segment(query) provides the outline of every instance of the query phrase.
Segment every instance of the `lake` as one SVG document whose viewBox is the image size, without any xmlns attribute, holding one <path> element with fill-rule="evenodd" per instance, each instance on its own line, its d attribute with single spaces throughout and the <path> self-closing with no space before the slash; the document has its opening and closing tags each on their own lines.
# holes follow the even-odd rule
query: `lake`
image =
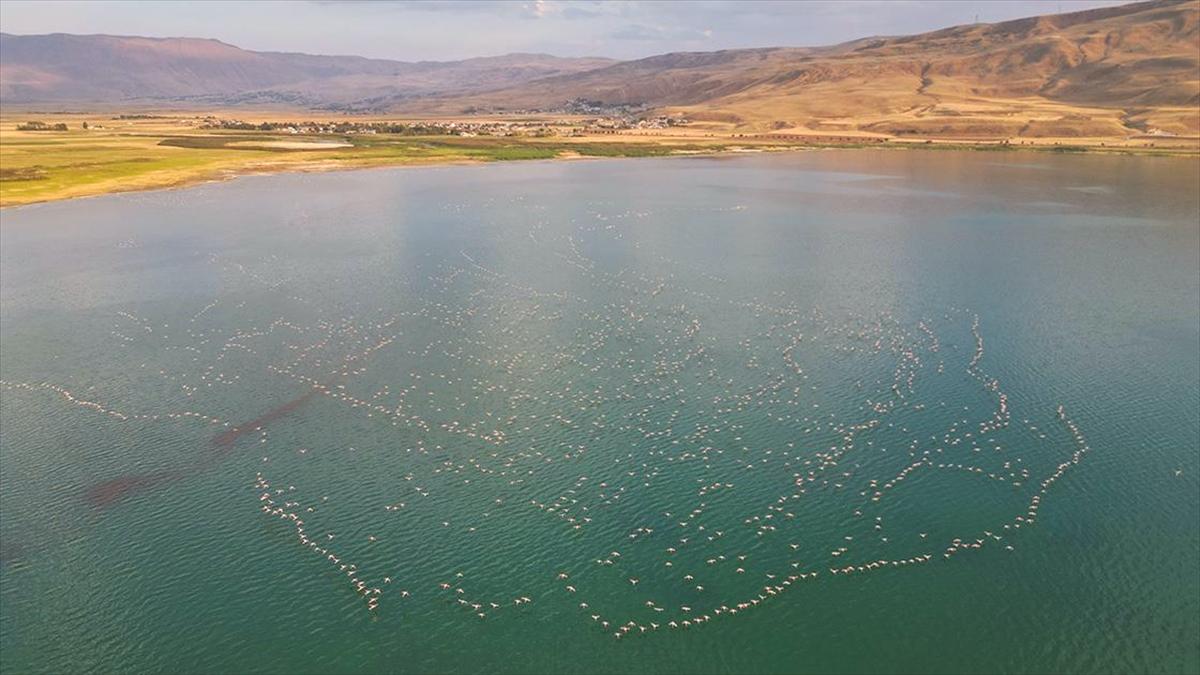
<svg viewBox="0 0 1200 675">
<path fill-rule="evenodd" d="M 0 252 L 0 658 L 5 672 L 980 672 L 1198 672 L 1200 649 L 1200 164 L 1190 159 L 1037 153 L 861 150 L 693 158 L 539 162 L 250 177 L 178 190 L 117 195 L 4 210 Z"/>
</svg>

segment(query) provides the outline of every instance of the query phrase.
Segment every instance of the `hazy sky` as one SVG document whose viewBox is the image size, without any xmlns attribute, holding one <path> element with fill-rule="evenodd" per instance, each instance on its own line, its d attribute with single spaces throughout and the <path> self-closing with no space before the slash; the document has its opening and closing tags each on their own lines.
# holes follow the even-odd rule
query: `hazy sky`
<svg viewBox="0 0 1200 675">
<path fill-rule="evenodd" d="M 295 51 L 319 54 L 349 54 L 406 60 L 444 60 L 518 52 L 542 52 L 565 56 L 599 55 L 620 58 L 634 58 L 673 51 L 702 51 L 741 47 L 826 45 L 865 36 L 908 34 L 975 21 L 987 22 L 1123 3 L 1112 0 L 848 0 L 789 2 L 776 0 L 650 1 L 478 0 L 461 2 L 360 0 L 227 0 L 48 1 L 4 0 L 0 6 L 0 31 L 22 34 L 59 32 L 157 36 L 210 37 L 253 50 Z"/>
</svg>

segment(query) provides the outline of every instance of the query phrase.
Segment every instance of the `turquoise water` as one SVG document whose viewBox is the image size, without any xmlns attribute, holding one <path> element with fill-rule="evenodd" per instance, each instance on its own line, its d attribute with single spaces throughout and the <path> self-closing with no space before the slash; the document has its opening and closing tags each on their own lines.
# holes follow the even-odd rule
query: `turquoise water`
<svg viewBox="0 0 1200 675">
<path fill-rule="evenodd" d="M 255 177 L 181 190 L 113 196 L 4 210 L 0 242 L 0 661 L 5 672 L 1200 672 L 1200 166 L 1192 159 L 984 153 L 844 151 L 764 156 L 531 163 Z"/>
</svg>

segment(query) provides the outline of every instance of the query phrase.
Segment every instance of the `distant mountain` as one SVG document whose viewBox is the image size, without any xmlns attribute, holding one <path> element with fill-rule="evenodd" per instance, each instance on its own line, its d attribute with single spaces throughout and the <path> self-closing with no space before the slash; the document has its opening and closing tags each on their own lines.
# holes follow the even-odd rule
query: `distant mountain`
<svg viewBox="0 0 1200 675">
<path fill-rule="evenodd" d="M 1194 0 L 1164 0 L 990 24 L 961 26 L 913 36 L 868 38 L 829 47 L 756 49 L 662 55 L 578 73 L 559 75 L 485 93 L 394 102 L 397 109 L 453 112 L 464 108 L 505 109 L 548 108 L 565 100 L 580 98 L 610 104 L 638 104 L 680 112 L 698 119 L 722 120 L 759 129 L 830 131 L 994 136 L 1041 135 L 1124 135 L 1132 132 L 1162 130 L 1195 135 L 1200 130 L 1200 3 Z"/>
<path fill-rule="evenodd" d="M 1146 133 L 1200 134 L 1200 0 L 1160 0 L 1000 23 L 960 26 L 912 36 L 867 38 L 829 47 L 744 49 L 702 53 L 676 53 L 623 62 L 594 58 L 570 59 L 528 53 L 440 63 L 247 51 L 215 40 L 58 35 L 24 36 L 0 34 L 0 95 L 6 104 L 203 106 L 260 105 L 423 114 L 462 114 L 473 111 L 560 110 L 569 101 L 634 106 L 749 131 L 968 137 L 1073 136 L 1115 137 Z"/>
<path fill-rule="evenodd" d="M 0 33 L 0 96 L 7 104 L 38 103 L 188 103 L 204 105 L 281 104 L 307 107 L 370 107 L 372 99 L 401 100 L 406 98 L 505 87 L 544 77 L 585 71 L 614 63 L 602 58 L 562 58 L 538 54 L 516 54 L 451 62 L 402 62 L 350 56 L 329 56 L 249 51 L 212 39 L 53 34 L 24 36 Z"/>
</svg>

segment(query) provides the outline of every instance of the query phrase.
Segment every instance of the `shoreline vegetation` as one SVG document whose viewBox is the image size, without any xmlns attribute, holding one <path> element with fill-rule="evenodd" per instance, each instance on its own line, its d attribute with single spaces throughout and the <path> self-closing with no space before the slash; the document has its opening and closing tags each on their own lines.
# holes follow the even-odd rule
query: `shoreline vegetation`
<svg viewBox="0 0 1200 675">
<path fill-rule="evenodd" d="M 853 134 L 748 132 L 716 124 L 695 124 L 644 129 L 596 129 L 579 120 L 526 117 L 443 119 L 428 121 L 382 122 L 377 118 L 345 117 L 325 123 L 277 122 L 281 115 L 263 115 L 234 129 L 213 124 L 214 115 L 148 114 L 29 113 L 0 116 L 0 208 L 121 192 L 174 188 L 259 174 L 505 161 L 633 157 L 660 157 L 855 148 L 1129 154 L 1197 157 L 1200 153 L 1200 138 L 1163 136 L 1112 138 L 946 138 Z"/>
</svg>

